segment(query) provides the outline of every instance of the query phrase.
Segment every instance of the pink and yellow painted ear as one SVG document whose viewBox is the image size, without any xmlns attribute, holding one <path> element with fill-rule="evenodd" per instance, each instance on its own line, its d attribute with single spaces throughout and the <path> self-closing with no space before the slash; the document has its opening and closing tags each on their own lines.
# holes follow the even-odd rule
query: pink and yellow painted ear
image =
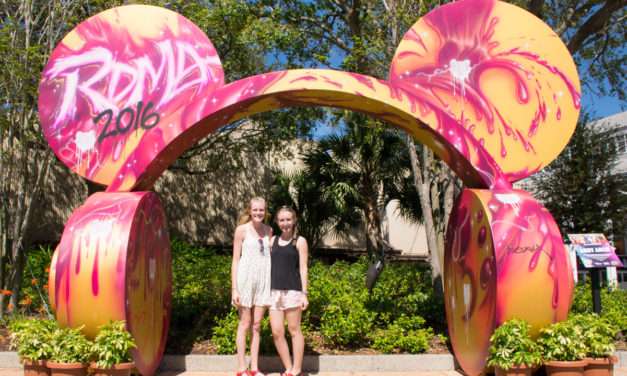
<svg viewBox="0 0 627 376">
<path fill-rule="evenodd" d="M 577 71 L 571 55 L 559 37 L 541 20 L 519 7 L 497 0 L 464 0 L 440 6 L 422 18 L 406 33 L 395 54 L 390 69 L 390 82 L 422 97 L 426 91 L 437 98 L 437 105 L 457 120 L 468 132 L 466 136 L 478 140 L 492 157 L 511 183 L 531 175 L 550 163 L 565 147 L 574 131 L 580 108 L 580 86 Z M 440 124 L 427 124 L 435 128 Z"/>
<path fill-rule="evenodd" d="M 566 319 L 572 298 L 574 283 L 568 255 L 557 225 L 548 211 L 526 192 L 519 190 L 492 190 L 464 189 L 457 200 L 449 221 L 443 271 L 446 313 L 450 339 L 458 362 L 468 375 L 477 375 L 483 372 L 489 352 L 490 338 L 495 328 L 513 318 L 524 319 L 532 325 L 532 335 L 537 336 L 539 329 L 554 322 Z"/>
<path fill-rule="evenodd" d="M 164 210 L 156 192 L 125 192 L 109 193 L 99 192 L 89 197 L 85 203 L 73 212 L 67 223 L 60 243 L 52 259 L 49 278 L 49 297 L 59 325 L 73 327 L 83 326 L 82 331 L 91 338 L 96 337 L 100 326 L 112 320 L 124 320 L 137 345 L 132 352 L 135 365 L 142 374 L 149 375 L 154 373 L 160 363 L 166 342 L 171 310 L 172 276 L 169 238 Z"/>
<path fill-rule="evenodd" d="M 40 84 L 39 107 L 40 118 L 45 136 L 58 158 L 76 173 L 97 183 L 108 185 L 119 175 L 132 177 L 134 166 L 148 164 L 164 146 L 163 140 L 171 139 L 199 120 L 202 103 L 211 99 L 211 93 L 224 84 L 224 76 L 219 57 L 210 40 L 196 25 L 181 15 L 163 8 L 143 5 L 128 5 L 104 11 L 84 21 L 68 34 L 54 50 L 43 72 Z"/>
</svg>

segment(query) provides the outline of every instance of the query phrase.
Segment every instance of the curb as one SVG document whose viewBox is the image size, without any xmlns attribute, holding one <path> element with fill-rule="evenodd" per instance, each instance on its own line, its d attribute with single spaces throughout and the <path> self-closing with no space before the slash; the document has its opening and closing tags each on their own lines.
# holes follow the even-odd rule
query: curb
<svg viewBox="0 0 627 376">
<path fill-rule="evenodd" d="M 455 369 L 454 358 L 449 354 L 431 354 L 409 355 L 402 354 L 399 355 L 306 355 L 303 362 L 303 370 L 310 372 L 341 372 L 356 371 L 360 372 L 367 371 L 399 372 L 406 371 L 449 371 Z M 232 355 L 165 355 L 159 369 L 163 371 L 205 371 L 209 372 L 230 371 L 235 369 L 237 363 L 236 356 Z M 261 356 L 259 360 L 259 367 L 270 372 L 282 371 L 283 367 L 279 358 L 275 356 Z"/>
<path fill-rule="evenodd" d="M 308 372 L 347 372 L 352 371 L 363 372 L 367 371 L 376 372 L 449 371 L 455 370 L 455 363 L 452 354 L 421 354 L 417 355 L 402 354 L 398 355 L 306 355 L 304 360 L 303 369 Z M 159 368 L 162 371 L 220 372 L 232 371 L 236 364 L 236 357 L 232 355 L 165 355 Z M 22 368 L 16 352 L 0 352 L 0 369 L 14 368 Z M 282 371 L 282 366 L 279 358 L 274 356 L 260 356 L 260 367 L 271 372 Z M 617 351 L 618 363 L 614 366 L 618 368 L 627 368 L 627 351 Z"/>
</svg>

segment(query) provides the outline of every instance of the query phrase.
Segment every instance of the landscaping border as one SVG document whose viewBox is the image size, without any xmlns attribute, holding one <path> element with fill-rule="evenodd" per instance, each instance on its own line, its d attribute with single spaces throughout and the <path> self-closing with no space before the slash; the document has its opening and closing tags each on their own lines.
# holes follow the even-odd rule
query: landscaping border
<svg viewBox="0 0 627 376">
<path fill-rule="evenodd" d="M 456 366 L 452 354 L 400 354 L 398 355 L 306 355 L 304 361 L 304 370 L 308 372 L 342 372 L 355 371 L 362 372 L 366 371 L 393 372 L 432 371 L 447 371 L 454 370 Z M 160 370 L 165 371 L 220 372 L 230 371 L 234 369 L 236 362 L 235 355 L 165 355 L 160 366 Z M 0 369 L 7 368 L 21 368 L 16 352 L 0 352 Z M 282 369 L 279 358 L 275 356 L 261 356 L 260 361 L 260 368 L 272 372 L 281 371 Z M 616 351 L 618 359 L 617 368 L 627 368 L 627 351 Z"/>
</svg>

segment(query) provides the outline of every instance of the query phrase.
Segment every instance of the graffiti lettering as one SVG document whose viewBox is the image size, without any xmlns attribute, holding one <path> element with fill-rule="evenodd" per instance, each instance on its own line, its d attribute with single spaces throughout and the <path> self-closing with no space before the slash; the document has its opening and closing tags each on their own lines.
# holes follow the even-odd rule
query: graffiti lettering
<svg viewBox="0 0 627 376">
<path fill-rule="evenodd" d="M 48 73 L 49 80 L 64 78 L 64 92 L 55 125 L 62 123 L 63 119 L 73 114 L 76 108 L 79 95 L 89 101 L 93 109 L 102 115 L 110 108 L 126 107 L 143 99 L 150 98 L 154 101 L 156 107 L 161 107 L 190 88 L 199 88 L 219 81 L 219 77 L 212 77 L 210 66 L 215 58 L 203 55 L 192 45 L 183 41 L 164 40 L 156 44 L 142 56 L 124 62 L 116 60 L 115 53 L 104 47 L 94 47 L 78 55 L 74 55 L 58 59 Z M 82 68 L 92 70 L 85 80 L 85 73 L 81 73 Z"/>
<path fill-rule="evenodd" d="M 105 138 L 123 134 L 132 129 L 136 130 L 140 127 L 145 130 L 153 129 L 159 122 L 160 118 L 159 114 L 155 112 L 149 113 L 154 107 L 153 102 L 148 102 L 145 107 L 142 101 L 139 101 L 136 106 L 137 112 L 130 107 L 122 109 L 117 115 L 114 129 L 109 130 L 113 116 L 113 110 L 108 109 L 100 113 L 92 119 L 96 126 L 103 119 L 105 119 L 103 128 L 98 137 L 98 142 L 101 143 Z"/>
</svg>

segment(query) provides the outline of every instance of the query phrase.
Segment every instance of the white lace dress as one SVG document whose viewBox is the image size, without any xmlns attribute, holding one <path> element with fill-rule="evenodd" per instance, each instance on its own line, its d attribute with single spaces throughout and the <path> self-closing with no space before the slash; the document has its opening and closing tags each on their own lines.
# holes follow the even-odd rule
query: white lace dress
<svg viewBox="0 0 627 376">
<path fill-rule="evenodd" d="M 270 240 L 268 235 L 260 238 L 247 226 L 244 240 L 242 244 L 241 258 L 238 265 L 237 274 L 237 288 L 240 295 L 240 306 L 246 307 L 261 306 L 271 306 L 271 271 Z"/>
</svg>

